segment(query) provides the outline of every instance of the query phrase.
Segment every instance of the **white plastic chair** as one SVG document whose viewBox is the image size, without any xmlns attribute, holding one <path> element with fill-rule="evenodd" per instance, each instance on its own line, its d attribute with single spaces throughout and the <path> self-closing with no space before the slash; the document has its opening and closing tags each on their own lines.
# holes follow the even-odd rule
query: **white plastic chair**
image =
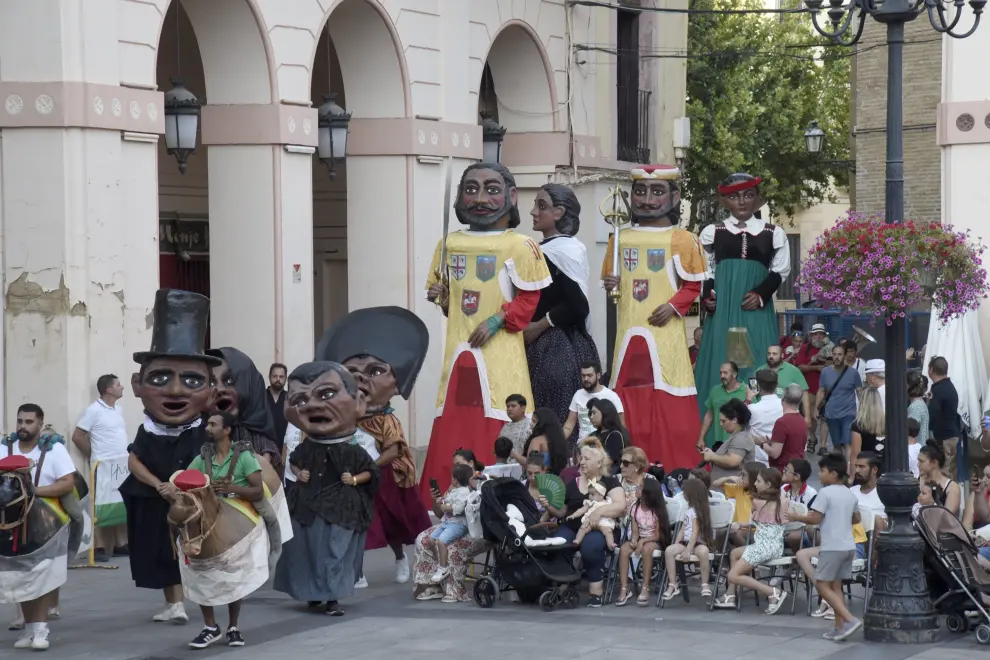
<svg viewBox="0 0 990 660">
<path fill-rule="evenodd" d="M 712 575 L 714 576 L 716 585 L 712 598 L 712 603 L 717 595 L 718 582 L 727 553 L 729 533 L 735 514 L 735 500 L 711 498 L 709 502 L 711 520 L 715 538 L 724 531 L 724 539 L 721 549 L 709 548 L 710 556 L 710 576 L 703 576 L 703 581 L 711 584 Z M 689 602 L 689 591 L 686 587 L 686 574 L 684 567 L 689 564 L 698 564 L 698 556 L 693 554 L 685 560 L 677 560 L 678 578 L 682 586 L 681 591 L 684 597 L 685 602 Z M 658 606 L 663 607 L 662 591 L 658 597 Z M 713 608 L 710 603 L 709 610 Z"/>
</svg>

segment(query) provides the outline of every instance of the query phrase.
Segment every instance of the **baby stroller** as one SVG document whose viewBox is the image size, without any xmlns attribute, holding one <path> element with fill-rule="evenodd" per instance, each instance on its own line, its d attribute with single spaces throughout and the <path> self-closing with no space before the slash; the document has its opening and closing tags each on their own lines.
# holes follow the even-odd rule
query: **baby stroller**
<svg viewBox="0 0 990 660">
<path fill-rule="evenodd" d="M 514 590 L 522 602 L 538 602 L 544 611 L 552 611 L 559 606 L 569 609 L 577 607 L 579 596 L 576 586 L 582 577 L 569 560 L 576 547 L 572 544 L 549 545 L 551 523 L 540 523 L 540 515 L 526 486 L 513 478 L 496 478 L 484 482 L 481 487 L 480 519 L 485 538 L 496 545 L 487 553 L 482 575 L 478 578 L 473 591 L 474 600 L 480 607 L 491 608 L 504 592 Z"/>
<path fill-rule="evenodd" d="M 920 509 L 914 523 L 926 544 L 924 556 L 929 588 L 937 611 L 946 615 L 946 628 L 952 633 L 962 633 L 975 626 L 975 637 L 980 644 L 990 644 L 990 614 L 981 597 L 990 593 L 990 575 L 978 562 L 978 549 L 960 522 L 953 513 L 940 506 L 925 506 Z M 969 616 L 975 613 L 974 621 Z"/>
</svg>

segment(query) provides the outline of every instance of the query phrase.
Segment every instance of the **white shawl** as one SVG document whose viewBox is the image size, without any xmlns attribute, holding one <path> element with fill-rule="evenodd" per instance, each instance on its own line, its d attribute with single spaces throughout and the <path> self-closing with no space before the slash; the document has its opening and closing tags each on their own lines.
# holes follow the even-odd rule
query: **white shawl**
<svg viewBox="0 0 990 660">
<path fill-rule="evenodd" d="M 590 307 L 589 286 L 590 268 L 586 246 L 579 240 L 571 236 L 561 235 L 541 244 L 541 248 L 546 258 L 550 261 L 566 276 L 578 284 Z M 589 334 L 591 333 L 590 312 L 585 319 L 586 328 Z"/>
</svg>

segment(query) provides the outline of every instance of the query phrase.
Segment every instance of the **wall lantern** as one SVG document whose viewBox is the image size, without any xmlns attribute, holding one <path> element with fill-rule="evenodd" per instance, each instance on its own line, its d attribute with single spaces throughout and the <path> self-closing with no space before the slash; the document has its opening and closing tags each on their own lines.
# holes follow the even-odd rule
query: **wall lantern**
<svg viewBox="0 0 990 660">
<path fill-rule="evenodd" d="M 483 162 L 490 163 L 500 163 L 503 141 L 506 129 L 493 120 L 490 114 L 486 112 L 480 113 L 483 136 Z"/>
<path fill-rule="evenodd" d="M 809 126 L 808 130 L 804 133 L 804 137 L 806 144 L 806 151 L 810 154 L 819 154 L 822 150 L 825 138 L 825 133 L 819 127 L 817 121 L 812 121 Z"/>
<path fill-rule="evenodd" d="M 164 96 L 165 141 L 168 154 L 174 155 L 177 159 L 180 173 L 185 174 L 187 170 L 187 158 L 196 151 L 197 136 L 202 106 L 196 96 L 185 87 L 180 79 L 172 79 L 172 88 Z"/>
<path fill-rule="evenodd" d="M 334 102 L 337 94 L 331 93 L 324 95 L 324 102 L 318 109 L 319 122 L 318 127 L 318 157 L 326 166 L 331 179 L 336 176 L 335 166 L 336 162 L 343 162 L 345 158 L 349 123 L 352 115 Z"/>
</svg>

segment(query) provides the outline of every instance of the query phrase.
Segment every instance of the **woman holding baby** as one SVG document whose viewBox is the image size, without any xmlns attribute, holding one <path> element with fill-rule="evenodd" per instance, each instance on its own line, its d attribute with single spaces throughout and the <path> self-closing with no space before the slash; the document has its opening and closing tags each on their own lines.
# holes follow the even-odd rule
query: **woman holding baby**
<svg viewBox="0 0 990 660">
<path fill-rule="evenodd" d="M 557 536 L 578 543 L 586 579 L 589 583 L 590 598 L 587 605 L 594 608 L 601 607 L 606 558 L 610 548 L 614 548 L 617 540 L 617 520 L 626 515 L 625 494 L 618 479 L 611 476 L 606 454 L 598 445 L 583 446 L 580 453 L 578 478 L 566 485 L 564 510 L 565 518 L 558 529 Z"/>
</svg>

